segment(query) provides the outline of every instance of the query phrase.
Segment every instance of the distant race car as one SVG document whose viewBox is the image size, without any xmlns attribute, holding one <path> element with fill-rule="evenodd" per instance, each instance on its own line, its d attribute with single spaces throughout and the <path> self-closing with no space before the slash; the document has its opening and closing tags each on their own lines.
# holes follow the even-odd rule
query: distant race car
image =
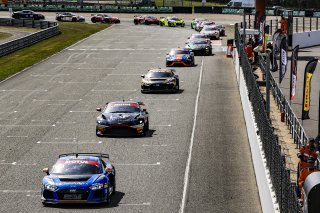
<svg viewBox="0 0 320 213">
<path fill-rule="evenodd" d="M 221 36 L 225 36 L 225 29 L 224 25 L 223 25 L 219 24 L 221 25 L 217 25 L 215 26 L 219 29 L 220 35 Z"/>
<path fill-rule="evenodd" d="M 192 40 L 187 43 L 186 48 L 189 48 L 194 54 L 195 55 L 212 55 L 212 50 L 211 41 L 207 39 L 202 39 L 200 40 Z"/>
<path fill-rule="evenodd" d="M 85 18 L 84 17 L 79 15 L 75 13 L 69 12 L 64 12 L 62 13 L 57 13 L 56 18 L 57 21 L 75 22 L 85 22 Z"/>
<path fill-rule="evenodd" d="M 155 69 L 150 69 L 146 75 L 142 75 L 141 90 L 142 93 L 149 92 L 178 92 L 179 90 L 179 76 L 176 74 L 174 69 L 164 69 L 159 68 Z"/>
<path fill-rule="evenodd" d="M 114 165 L 107 163 L 102 159 L 108 159 L 110 155 L 99 153 L 71 153 L 67 154 L 61 154 L 56 162 L 50 170 L 46 168 L 42 170 L 47 174 L 42 181 L 41 196 L 41 200 L 44 205 L 50 204 L 67 203 L 109 203 L 112 195 L 114 195 L 116 188 L 116 176 Z"/>
<path fill-rule="evenodd" d="M 197 24 L 204 21 L 209 21 L 207 19 L 203 18 L 195 18 L 197 19 L 193 19 L 191 23 L 191 29 L 196 29 Z"/>
<path fill-rule="evenodd" d="M 183 48 L 173 48 L 175 49 L 171 49 L 171 50 L 166 56 L 166 64 L 167 68 L 169 66 L 181 65 L 186 66 L 194 66 L 195 62 L 194 57 L 194 53 L 189 50 L 191 49 Z"/>
<path fill-rule="evenodd" d="M 97 111 L 100 111 L 102 114 L 97 117 L 96 126 L 96 136 L 111 135 L 119 136 L 134 135 L 138 135 L 145 136 L 149 128 L 149 114 L 146 109 L 142 109 L 140 106 L 144 104 L 140 102 L 126 101 L 121 102 L 113 102 L 107 103 L 103 109 L 97 107 Z"/>
<path fill-rule="evenodd" d="M 115 24 L 120 23 L 120 19 L 116 17 L 111 16 L 113 15 L 98 13 L 100 14 L 94 14 L 91 18 L 91 22 L 94 23 L 98 22 L 105 23 Z"/>
<path fill-rule="evenodd" d="M 184 27 L 185 25 L 185 24 L 184 20 L 181 19 L 177 17 L 160 17 L 160 26 L 165 26 L 174 27 L 179 26 Z"/>
<path fill-rule="evenodd" d="M 159 19 L 153 16 L 145 15 L 141 15 L 143 16 L 134 16 L 134 24 L 147 24 L 145 25 L 155 24 L 159 25 Z"/>
<path fill-rule="evenodd" d="M 38 20 L 45 19 L 45 16 L 39 13 L 37 13 L 31 10 L 21 10 L 23 11 L 19 11 L 13 12 L 12 17 L 12 18 L 19 19 L 31 19 Z"/>
<path fill-rule="evenodd" d="M 208 26 L 203 28 L 200 32 L 201 34 L 205 34 L 206 35 L 211 39 L 220 39 L 220 32 L 218 28 L 214 25 L 212 26 Z"/>
<path fill-rule="evenodd" d="M 188 42 L 192 41 L 193 40 L 200 40 L 198 39 L 202 40 L 205 39 L 209 39 L 207 35 L 198 33 L 197 34 L 193 34 L 189 37 L 188 38 Z"/>
<path fill-rule="evenodd" d="M 201 22 L 201 23 L 199 27 L 198 26 L 196 30 L 200 32 L 204 27 L 212 25 L 215 25 L 215 22 L 209 21 L 205 21 Z"/>
</svg>

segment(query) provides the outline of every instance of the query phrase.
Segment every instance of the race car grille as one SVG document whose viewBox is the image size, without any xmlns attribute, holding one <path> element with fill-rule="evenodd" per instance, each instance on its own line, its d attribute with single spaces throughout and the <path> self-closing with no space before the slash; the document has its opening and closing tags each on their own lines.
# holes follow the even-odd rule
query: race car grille
<svg viewBox="0 0 320 213">
<path fill-rule="evenodd" d="M 133 129 L 126 127 L 118 126 L 117 126 L 110 128 L 107 132 L 107 134 L 114 135 L 129 135 L 136 134 L 136 131 Z"/>
<path fill-rule="evenodd" d="M 88 181 L 91 177 L 84 177 L 80 178 L 76 177 L 78 178 L 60 178 L 60 181 L 63 182 L 84 182 Z"/>
<path fill-rule="evenodd" d="M 54 197 L 52 192 L 47 190 L 44 190 L 43 193 L 43 197 L 46 199 L 53 199 Z"/>
<path fill-rule="evenodd" d="M 142 89 L 158 90 L 170 90 L 174 88 L 174 85 L 172 84 L 152 84 L 149 86 L 143 86 Z"/>
<path fill-rule="evenodd" d="M 176 23 L 177 26 L 179 26 L 183 25 L 183 23 Z"/>
<path fill-rule="evenodd" d="M 95 190 L 93 197 L 96 198 L 104 198 L 105 196 L 104 190 L 97 190 L 96 192 Z"/>
<path fill-rule="evenodd" d="M 69 200 L 68 196 L 65 195 L 77 195 L 78 198 L 75 200 L 87 200 L 88 196 L 89 196 L 89 192 L 87 190 L 81 189 L 74 190 L 72 189 L 65 189 L 57 191 L 57 193 L 59 200 L 65 200 L 65 199 Z"/>
</svg>

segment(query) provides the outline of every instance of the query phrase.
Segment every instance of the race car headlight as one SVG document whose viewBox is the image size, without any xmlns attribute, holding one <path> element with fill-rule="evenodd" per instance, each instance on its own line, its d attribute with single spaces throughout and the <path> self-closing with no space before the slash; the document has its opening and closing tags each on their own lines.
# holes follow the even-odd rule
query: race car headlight
<svg viewBox="0 0 320 213">
<path fill-rule="evenodd" d="M 45 184 L 44 188 L 47 190 L 51 191 L 55 191 L 59 188 L 55 186 L 54 185 L 46 184 Z"/>
<path fill-rule="evenodd" d="M 103 183 L 97 183 L 93 184 L 89 187 L 91 190 L 95 190 L 102 189 L 104 187 Z"/>
<path fill-rule="evenodd" d="M 170 78 L 172 79 L 169 79 L 164 83 L 171 84 L 175 82 L 175 78 Z"/>
<path fill-rule="evenodd" d="M 174 60 L 175 56 L 173 55 L 168 55 L 167 58 L 167 60 Z"/>
<path fill-rule="evenodd" d="M 101 120 L 97 120 L 97 124 L 105 126 L 108 126 L 108 124 L 106 120 L 100 119 Z"/>
</svg>

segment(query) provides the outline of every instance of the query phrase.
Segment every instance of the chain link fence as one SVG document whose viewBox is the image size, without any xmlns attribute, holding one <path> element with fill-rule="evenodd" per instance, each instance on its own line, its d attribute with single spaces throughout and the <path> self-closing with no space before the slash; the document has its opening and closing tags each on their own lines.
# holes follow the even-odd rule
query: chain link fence
<svg viewBox="0 0 320 213">
<path fill-rule="evenodd" d="M 281 152 L 281 148 L 278 141 L 278 136 L 274 132 L 271 121 L 268 117 L 266 110 L 266 106 L 265 101 L 254 76 L 252 67 L 248 59 L 243 41 L 239 31 L 238 24 L 235 25 L 235 42 L 240 58 L 240 62 L 247 88 L 249 99 L 252 105 L 254 115 L 258 130 L 258 134 L 260 137 L 264 154 L 265 154 L 267 167 L 270 173 L 271 180 L 272 182 L 281 213 L 300 213 L 299 203 L 296 191 L 297 187 L 296 183 L 292 183 L 290 177 L 290 170 L 286 168 L 285 159 Z"/>
</svg>

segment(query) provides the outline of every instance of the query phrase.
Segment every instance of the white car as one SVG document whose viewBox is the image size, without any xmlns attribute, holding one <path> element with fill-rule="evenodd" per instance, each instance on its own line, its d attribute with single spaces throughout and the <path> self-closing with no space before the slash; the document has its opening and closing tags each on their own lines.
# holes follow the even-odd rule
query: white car
<svg viewBox="0 0 320 213">
<path fill-rule="evenodd" d="M 206 26 L 208 27 L 204 27 L 200 32 L 202 34 L 208 35 L 206 36 L 212 40 L 213 39 L 220 39 L 220 30 L 215 26 Z"/>
<path fill-rule="evenodd" d="M 200 23 L 200 25 L 196 27 L 196 30 L 200 32 L 204 27 L 209 26 L 215 25 L 215 22 L 209 21 L 204 21 Z"/>
</svg>

